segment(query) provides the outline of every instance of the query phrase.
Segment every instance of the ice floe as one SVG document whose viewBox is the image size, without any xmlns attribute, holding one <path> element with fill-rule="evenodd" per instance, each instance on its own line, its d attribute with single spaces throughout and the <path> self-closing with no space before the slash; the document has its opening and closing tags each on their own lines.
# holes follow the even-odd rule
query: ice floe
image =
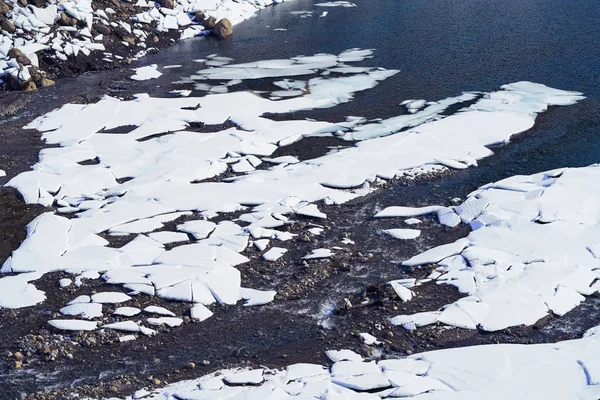
<svg viewBox="0 0 600 400">
<path fill-rule="evenodd" d="M 475 166 L 477 160 L 492 153 L 484 146 L 509 140 L 511 135 L 532 127 L 536 116 L 550 105 L 569 105 L 583 98 L 578 93 L 562 91 L 527 82 L 506 85 L 492 93 L 470 93 L 432 104 L 404 119 L 373 121 L 353 117 L 339 123 L 309 120 L 274 121 L 263 115 L 329 107 L 352 100 L 355 93 L 372 88 L 398 71 L 375 68 L 358 68 L 333 74 L 333 70 L 372 56 L 373 50 L 352 49 L 337 55 L 325 54 L 239 64 L 224 59 L 210 58 L 217 66 L 200 70 L 194 77 L 197 82 L 264 78 L 277 79 L 277 90 L 305 90 L 302 95 L 273 100 L 248 92 L 231 92 L 200 97 L 154 98 L 142 93 L 129 102 L 107 97 L 94 104 L 68 104 L 33 121 L 27 128 L 40 130 L 47 143 L 62 146 L 43 149 L 33 170 L 14 177 L 7 185 L 17 188 L 28 203 L 55 204 L 76 212 L 71 218 L 51 213 L 43 214 L 29 224 L 27 238 L 2 266 L 2 272 L 39 274 L 59 270 L 77 274 L 88 271 L 100 272 L 107 283 L 123 285 L 134 293 L 155 294 L 162 298 L 208 305 L 216 302 L 234 304 L 245 297 L 238 266 L 250 260 L 242 254 L 253 239 L 288 240 L 294 236 L 281 230 L 296 214 L 325 219 L 317 204 L 340 204 L 364 194 L 364 190 L 348 191 L 379 179 L 392 178 L 408 170 L 435 165 Z M 340 134 L 343 139 L 361 140 L 354 146 L 301 162 L 294 158 L 270 158 L 274 151 L 305 137 Z M 479 201 L 451 208 L 395 209 L 381 211 L 378 217 L 409 216 L 446 212 L 448 217 L 476 224 L 484 221 L 476 214 L 486 207 Z M 467 240 L 416 257 L 408 263 L 436 262 L 462 253 L 471 243 Z M 188 129 L 191 124 L 219 125 L 229 121 L 238 126 L 203 135 Z M 576 302 L 571 282 L 564 282 L 552 301 L 562 304 Z M 192 211 L 208 219 L 180 223 L 176 232 L 165 231 L 149 233 L 181 217 L 191 217 Z M 103 233 L 138 236 L 120 248 L 112 247 L 99 235 Z M 124 302 L 131 298 L 125 294 L 111 295 L 99 293 L 92 296 L 92 302 Z M 475 102 L 449 117 L 439 114 L 445 107 L 478 98 Z M 212 217 L 237 211 L 242 225 L 230 220 L 211 222 Z M 315 249 L 303 259 L 332 257 L 332 249 Z M 214 181 L 241 163 L 245 173 Z M 116 135 L 105 132 L 120 127 L 134 127 L 126 133 Z M 265 299 L 254 293 L 245 304 L 263 303 Z M 26 299 L 25 306 L 44 300 L 40 295 Z M 330 75 L 294 80 L 289 77 L 313 76 L 320 71 Z M 81 166 L 80 161 L 98 159 L 98 164 Z M 26 293 L 35 293 L 31 284 L 22 283 Z M 256 169 L 264 161 L 270 162 L 268 168 Z M 0 305 L 8 301 L 0 290 Z M 545 218 L 551 218 L 552 210 L 546 207 Z M 472 258 L 480 257 L 471 248 Z M 189 234 L 196 240 L 188 244 Z"/>
<path fill-rule="evenodd" d="M 420 236 L 421 232 L 420 230 L 414 229 L 387 229 L 382 232 L 397 239 L 407 240 L 408 239 L 414 239 Z"/>
<path fill-rule="evenodd" d="M 70 331 L 91 331 L 97 329 L 97 322 L 80 320 L 72 319 L 67 320 L 52 320 L 48 321 L 48 324 L 55 328 L 59 330 Z"/>
<path fill-rule="evenodd" d="M 223 399 L 227 398 L 262 399 L 306 398 L 362 400 L 386 398 L 443 399 L 514 399 L 545 400 L 551 398 L 596 400 L 600 394 L 599 376 L 597 360 L 600 356 L 600 340 L 597 335 L 586 338 L 550 344 L 523 345 L 515 344 L 500 344 L 441 350 L 416 354 L 405 358 L 366 362 L 358 355 L 348 350 L 327 351 L 334 364 L 329 367 L 313 364 L 289 364 L 284 370 L 256 369 L 237 369 L 223 370 L 192 380 L 178 382 L 145 394 L 150 399 L 168 398 Z"/>
<path fill-rule="evenodd" d="M 134 69 L 135 74 L 131 76 L 131 79 L 139 81 L 154 79 L 159 77 L 163 74 L 157 70 L 158 66 L 155 64 L 151 65 Z"/>
<path fill-rule="evenodd" d="M 284 248 L 277 247 L 273 247 L 270 249 L 262 255 L 263 258 L 268 261 L 275 261 L 282 257 L 288 250 Z"/>
<path fill-rule="evenodd" d="M 518 325 L 531 325 L 550 312 L 560 316 L 567 313 L 600 288 L 597 283 L 600 260 L 594 250 L 600 241 L 600 191 L 595 183 L 600 181 L 600 167 L 594 165 L 580 168 L 567 168 L 526 176 L 515 176 L 486 185 L 470 194 L 464 202 L 449 209 L 465 224 L 469 224 L 473 231 L 465 238 L 430 249 L 403 262 L 407 267 L 435 263 L 439 265 L 432 277 L 438 284 L 450 284 L 468 296 L 431 313 L 397 316 L 391 319 L 393 324 L 422 326 L 429 323 L 439 322 L 459 327 L 492 331 Z"/>
<path fill-rule="evenodd" d="M 75 303 L 77 304 L 68 305 L 60 309 L 60 313 L 64 315 L 73 316 L 79 316 L 86 319 L 91 319 L 103 316 L 102 309 L 102 304 L 96 303 Z"/>
</svg>

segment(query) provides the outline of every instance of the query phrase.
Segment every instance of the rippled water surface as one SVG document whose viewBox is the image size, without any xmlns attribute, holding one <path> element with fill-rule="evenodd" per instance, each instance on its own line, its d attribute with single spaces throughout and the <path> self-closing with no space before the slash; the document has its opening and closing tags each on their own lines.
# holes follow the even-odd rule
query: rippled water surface
<svg viewBox="0 0 600 400">
<path fill-rule="evenodd" d="M 310 117 L 337 121 L 348 115 L 383 118 L 406 112 L 398 104 L 404 99 L 423 98 L 429 100 L 438 100 L 467 91 L 491 91 L 506 83 L 522 80 L 528 80 L 561 89 L 583 92 L 588 98 L 577 105 L 552 109 L 539 117 L 535 128 L 506 147 L 495 150 L 497 156 L 484 160 L 479 168 L 463 171 L 454 179 L 445 179 L 441 186 L 455 192 L 457 183 L 465 193 L 486 182 L 517 174 L 528 174 L 562 166 L 583 166 L 599 161 L 600 139 L 600 26 L 600 8 L 595 0 L 568 2 L 547 0 L 527 1 L 455 1 L 357 0 L 355 8 L 327 8 L 328 14 L 324 19 L 317 16 L 326 9 L 312 6 L 313 1 L 297 0 L 264 9 L 256 16 L 236 27 L 234 40 L 230 42 L 192 38 L 144 61 L 165 65 L 171 63 L 183 64 L 183 68 L 175 70 L 163 79 L 162 84 L 193 73 L 200 65 L 192 60 L 214 53 L 244 62 L 323 52 L 336 53 L 355 47 L 376 49 L 375 57 L 363 64 L 402 71 L 373 89 L 357 95 L 355 101 L 332 109 L 310 111 Z M 302 18 L 290 12 L 299 10 L 315 10 L 312 18 Z M 153 83 L 146 83 L 151 93 Z M 309 115 L 297 114 L 294 119 Z M 273 30 L 286 27 L 286 31 Z"/>
</svg>

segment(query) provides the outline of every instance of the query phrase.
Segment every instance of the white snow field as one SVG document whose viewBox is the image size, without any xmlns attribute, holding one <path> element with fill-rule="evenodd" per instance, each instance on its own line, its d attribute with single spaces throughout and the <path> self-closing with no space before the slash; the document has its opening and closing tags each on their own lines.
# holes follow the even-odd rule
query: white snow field
<svg viewBox="0 0 600 400">
<path fill-rule="evenodd" d="M 12 178 L 7 185 L 19 189 L 26 202 L 56 206 L 56 212 L 42 214 L 29 224 L 27 238 L 2 267 L 1 272 L 22 274 L 0 279 L 0 286 L 10 286 L 10 291 L 0 291 L 0 307 L 24 307 L 44 301 L 44 295 L 29 283 L 46 272 L 62 270 L 75 274 L 75 284 L 101 275 L 108 284 L 121 284 L 133 294 L 146 293 L 168 299 L 209 305 L 215 302 L 233 304 L 244 298 L 247 305 L 264 304 L 275 296 L 268 291 L 245 298 L 237 266 L 249 260 L 241 253 L 256 240 L 272 240 L 280 255 L 284 253 L 282 246 L 293 235 L 276 229 L 292 222 L 294 213 L 325 219 L 317 204 L 339 204 L 367 193 L 370 183 L 429 166 L 464 168 L 493 153 L 484 146 L 509 140 L 510 136 L 533 126 L 537 113 L 545 111 L 549 105 L 570 105 L 583 98 L 580 93 L 562 91 L 529 82 L 512 83 L 493 93 L 469 93 L 436 103 L 414 113 L 372 123 L 353 116 L 339 123 L 310 120 L 273 121 L 262 115 L 329 107 L 352 100 L 354 93 L 369 89 L 398 72 L 379 68 L 353 68 L 348 65 L 372 56 L 372 50 L 351 49 L 338 55 L 320 54 L 246 64 L 223 64 L 199 71 L 195 80 L 275 78 L 276 91 L 293 91 L 295 97 L 281 96 L 262 97 L 250 92 L 213 93 L 203 97 L 153 98 L 142 93 L 130 102 L 108 97 L 92 105 L 68 104 L 33 121 L 27 128 L 40 130 L 46 143 L 61 146 L 42 150 L 34 169 Z M 281 157 L 265 169 L 255 169 L 277 150 L 308 136 L 337 135 L 346 139 L 361 140 L 354 146 L 301 162 L 293 157 Z M 229 119 L 238 126 L 213 133 L 199 133 L 185 130 L 191 123 L 222 124 Z M 178 225 L 180 232 L 160 231 L 165 223 L 193 212 L 203 213 L 205 221 L 191 221 Z M 99 234 L 135 235 L 134 239 L 120 248 L 111 247 Z M 446 106 L 477 99 L 476 103 L 449 117 L 439 114 Z M 210 218 L 231 211 L 243 211 L 239 219 L 212 223 Z M 574 297 L 568 284 L 562 283 L 555 302 Z M 320 258 L 335 255 L 330 249 L 316 249 L 304 258 Z M 128 133 L 114 134 L 103 131 L 126 126 L 136 127 Z M 215 182 L 206 180 L 230 171 L 235 177 Z M 454 211 L 447 213 L 448 219 L 459 218 Z M 255 246 L 267 251 L 268 241 Z M 264 258 L 275 259 L 273 250 Z M 79 164 L 90 159 L 98 163 Z M 309 74 L 317 77 L 298 79 Z M 175 245 L 167 251 L 166 243 Z"/>
<path fill-rule="evenodd" d="M 224 370 L 193 380 L 179 382 L 151 392 L 143 389 L 126 399 L 144 398 L 156 400 L 195 399 L 218 400 L 222 399 L 271 400 L 279 399 L 366 400 L 405 398 L 424 400 L 443 399 L 478 400 L 482 399 L 499 400 L 546 400 L 550 399 L 573 400 L 597 400 L 600 394 L 600 340 L 598 336 L 591 335 L 580 339 L 551 344 L 522 345 L 510 344 L 487 345 L 420 353 L 406 358 L 367 362 L 351 350 L 327 351 L 334 364 L 330 367 L 312 364 L 296 364 L 287 366 L 286 370 L 254 369 L 236 369 Z"/>
</svg>

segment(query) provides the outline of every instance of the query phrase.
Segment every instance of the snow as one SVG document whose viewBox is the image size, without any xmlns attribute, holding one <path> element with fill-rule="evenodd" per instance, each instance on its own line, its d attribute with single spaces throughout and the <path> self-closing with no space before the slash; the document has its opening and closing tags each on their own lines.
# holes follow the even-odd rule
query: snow
<svg viewBox="0 0 600 400">
<path fill-rule="evenodd" d="M 67 331 L 94 331 L 97 327 L 97 322 L 69 319 L 71 320 L 51 320 L 47 323 L 56 329 Z"/>
<path fill-rule="evenodd" d="M 91 296 L 92 302 L 101 303 L 111 303 L 113 304 L 125 302 L 131 300 L 131 297 L 123 293 L 117 292 L 101 292 Z"/>
<path fill-rule="evenodd" d="M 159 315 L 175 317 L 176 315 L 171 311 L 163 307 L 155 306 L 149 306 L 145 308 L 142 310 L 146 313 L 154 314 Z"/>
<path fill-rule="evenodd" d="M 273 247 L 270 249 L 262 255 L 263 259 L 267 260 L 268 261 L 276 261 L 284 255 L 288 250 L 284 248 L 277 247 Z"/>
<path fill-rule="evenodd" d="M 241 288 L 240 295 L 242 299 L 246 300 L 244 306 L 252 306 L 263 305 L 273 301 L 275 296 L 277 292 L 273 290 L 268 291 L 264 291 L 253 289 L 245 288 Z"/>
<path fill-rule="evenodd" d="M 175 327 L 179 326 L 183 323 L 183 319 L 175 317 L 161 317 L 159 318 L 148 318 L 147 320 L 148 324 L 152 325 L 159 326 L 164 324 L 170 327 Z"/>
<path fill-rule="evenodd" d="M 308 254 L 301 258 L 306 260 L 309 259 L 315 259 L 328 258 L 332 256 L 333 256 L 333 254 L 332 250 L 324 248 L 318 248 L 320 249 L 315 249 L 311 251 L 312 252 Z"/>
<path fill-rule="evenodd" d="M 397 239 L 406 240 L 411 239 L 415 239 L 420 236 L 421 232 L 420 230 L 412 229 L 387 229 L 382 232 Z"/>
<path fill-rule="evenodd" d="M 141 311 L 139 308 L 131 307 L 118 307 L 113 313 L 113 315 L 116 315 L 129 317 L 137 315 L 141 313 Z"/>
<path fill-rule="evenodd" d="M 196 379 L 174 383 L 157 391 L 151 398 L 163 398 L 168 394 L 175 398 L 213 398 L 217 395 L 228 397 L 243 391 L 244 398 L 313 398 L 378 399 L 379 395 L 367 393 L 363 391 L 381 389 L 376 393 L 386 398 L 445 399 L 521 399 L 536 400 L 576 398 L 594 400 L 600 395 L 597 360 L 600 356 L 600 338 L 592 337 L 550 344 L 521 345 L 517 344 L 499 344 L 440 350 L 415 354 L 408 357 L 369 362 L 363 362 L 359 356 L 353 361 L 335 361 L 331 368 L 314 364 L 289 364 L 284 370 L 242 369 L 222 370 Z M 339 350 L 338 354 L 356 354 L 346 350 Z M 224 386 L 223 382 L 232 385 L 253 385 L 249 386 Z"/>
<path fill-rule="evenodd" d="M 429 323 L 438 322 L 462 328 L 493 331 L 519 325 L 531 325 L 550 312 L 560 316 L 574 309 L 588 296 L 596 292 L 599 286 L 594 284 L 600 263 L 591 250 L 599 240 L 600 210 L 597 200 L 599 191 L 592 183 L 600 179 L 600 169 L 596 164 L 588 167 L 563 169 L 558 173 L 550 171 L 527 176 L 516 176 L 485 185 L 470 194 L 464 202 L 452 208 L 462 222 L 471 226 L 472 232 L 465 238 L 427 250 L 403 262 L 408 267 L 438 262 L 436 283 L 453 285 L 468 296 L 431 313 L 432 318 Z M 394 324 L 423 326 L 420 316 L 416 321 L 410 315 L 391 318 Z"/>
<path fill-rule="evenodd" d="M 333 77 L 319 75 L 374 55 L 371 49 L 353 49 L 337 54 L 323 54 L 236 64 L 225 58 L 208 57 L 217 67 L 202 69 L 191 78 L 201 84 L 241 79 L 276 79 L 280 90 L 308 89 L 302 95 L 274 101 L 252 93 L 233 91 L 201 97 L 154 98 L 142 93 L 129 102 L 107 96 L 95 104 L 68 104 L 33 121 L 27 128 L 40 130 L 46 143 L 61 146 L 42 149 L 37 166 L 11 179 L 7 185 L 18 189 L 27 203 L 60 204 L 61 208 L 78 211 L 71 219 L 54 213 L 44 213 L 29 224 L 27 238 L 3 265 L 2 272 L 21 273 L 16 277 L 4 277 L 20 284 L 0 294 L 0 304 L 29 305 L 43 301 L 43 295 L 25 279 L 27 273 L 101 271 L 106 282 L 172 300 L 209 304 L 215 301 L 234 305 L 242 298 L 241 275 L 236 267 L 249 261 L 242 253 L 253 239 L 285 240 L 294 237 L 283 229 L 297 214 L 324 219 L 320 204 L 341 204 L 365 194 L 359 189 L 378 178 L 389 179 L 418 167 L 425 168 L 453 161 L 459 168 L 477 165 L 477 160 L 492 154 L 486 145 L 507 141 L 511 136 L 533 126 L 537 114 L 551 105 L 573 104 L 582 98 L 579 93 L 562 91 L 527 82 L 507 84 L 448 117 L 439 113 L 448 106 L 474 100 L 472 92 L 432 104 L 402 120 L 391 118 L 379 121 L 350 118 L 338 123 L 312 120 L 274 121 L 263 115 L 331 107 L 352 100 L 355 93 L 371 89 L 399 71 L 361 67 Z M 433 213 L 449 225 L 462 222 L 477 228 L 467 238 L 417 254 L 403 263 L 408 266 L 436 263 L 461 254 L 472 270 L 442 271 L 437 283 L 453 284 L 477 300 L 471 304 L 461 303 L 459 307 L 430 311 L 447 323 L 497 329 L 515 323 L 531 323 L 551 310 L 563 314 L 596 290 L 586 287 L 597 259 L 586 248 L 594 249 L 600 238 L 590 234 L 584 245 L 562 253 L 545 251 L 574 243 L 595 216 L 590 210 L 581 219 L 562 194 L 550 195 L 554 181 L 564 180 L 569 171 L 561 176 L 520 182 L 516 178 L 472 195 L 459 206 L 390 207 L 378 213 L 376 217 L 410 217 Z M 254 168 L 279 148 L 305 137 L 331 135 L 341 131 L 343 140 L 360 140 L 356 145 L 307 161 L 285 158 L 266 169 L 256 169 L 223 181 L 216 179 L 238 163 Z M 240 223 L 227 219 L 217 224 L 205 219 L 178 224 L 178 232 L 164 231 L 144 235 L 182 216 L 197 212 L 207 219 L 238 211 Z M 186 130 L 190 123 L 221 124 L 229 120 L 240 126 L 205 135 Z M 136 233 L 135 239 L 120 248 L 110 247 L 100 235 L 106 232 L 113 234 Z M 91 296 L 96 303 L 121 303 L 131 298 L 123 293 L 102 293 Z M 544 276 L 552 255 L 564 262 L 561 275 Z M 570 190 L 580 198 L 595 193 L 578 178 Z M 328 258 L 334 254 L 330 248 L 317 248 L 302 259 Z M 251 295 L 246 304 L 262 304 L 273 299 L 270 292 Z M 137 127 L 126 134 L 108 135 L 97 132 L 124 126 Z M 389 230 L 400 237 L 416 237 L 418 230 Z M 410 328 L 425 322 L 418 319 L 401 322 Z M 98 165 L 80 165 L 79 161 L 99 158 Z M 281 255 L 281 247 L 273 247 L 265 255 Z M 167 250 L 162 244 L 182 239 Z M 13 302 L 17 291 L 26 301 Z M 514 246 L 532 245 L 525 253 Z M 509 239 L 520 232 L 530 238 Z M 536 281 L 531 292 L 521 288 Z M 538 215 L 543 225 L 529 221 Z M 511 227 L 502 225 L 509 215 Z M 401 289 L 403 300 L 411 296 Z M 120 184 L 122 177 L 134 178 Z"/>
<path fill-rule="evenodd" d="M 103 316 L 102 309 L 102 305 L 98 303 L 75 303 L 77 304 L 68 305 L 60 309 L 59 312 L 64 315 L 71 316 L 79 316 L 86 319 L 91 319 Z"/>
<path fill-rule="evenodd" d="M 207 307 L 201 304 L 195 304 L 190 310 L 190 317 L 199 321 L 203 321 L 211 317 L 213 314 Z"/>
<path fill-rule="evenodd" d="M 104 325 L 101 327 L 104 329 L 109 329 L 121 331 L 132 332 L 138 332 L 140 331 L 140 327 L 136 322 L 132 321 L 122 321 Z"/>
</svg>

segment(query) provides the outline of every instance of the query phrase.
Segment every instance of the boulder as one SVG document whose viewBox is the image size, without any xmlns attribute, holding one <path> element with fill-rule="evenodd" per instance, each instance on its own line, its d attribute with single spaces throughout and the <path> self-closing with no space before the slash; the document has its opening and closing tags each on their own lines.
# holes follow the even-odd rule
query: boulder
<svg viewBox="0 0 600 400">
<path fill-rule="evenodd" d="M 14 47 L 10 49 L 7 55 L 11 58 L 17 58 L 22 55 L 22 53 L 18 48 L 14 48 Z"/>
<path fill-rule="evenodd" d="M 65 12 L 60 13 L 60 17 L 57 21 L 58 24 L 62 26 L 73 26 L 77 24 L 77 19 L 69 17 Z"/>
<path fill-rule="evenodd" d="M 95 31 L 100 34 L 105 35 L 110 35 L 111 33 L 111 29 L 108 27 L 102 24 L 93 24 L 92 26 Z"/>
<path fill-rule="evenodd" d="M 46 87 L 53 86 L 55 83 L 56 82 L 52 80 L 47 78 L 43 78 L 41 81 L 41 85 L 42 87 Z"/>
<path fill-rule="evenodd" d="M 200 12 L 196 12 L 194 16 L 196 22 L 200 23 L 204 21 L 206 17 L 204 12 L 202 11 L 198 11 Z"/>
<path fill-rule="evenodd" d="M 174 6 L 175 5 L 174 0 L 161 0 L 160 3 L 162 7 L 168 8 L 172 9 Z"/>
<path fill-rule="evenodd" d="M 231 22 L 226 18 L 223 18 L 216 23 L 213 29 L 213 33 L 218 36 L 218 37 L 224 39 L 230 39 L 233 33 L 233 30 Z"/>
<path fill-rule="evenodd" d="M 20 66 L 26 66 L 31 65 L 31 60 L 26 56 L 22 54 L 17 57 L 17 62 L 18 62 Z"/>
<path fill-rule="evenodd" d="M 5 15 L 5 16 L 10 12 L 10 8 L 7 4 L 2 1 L 0 1 L 0 15 Z"/>
<path fill-rule="evenodd" d="M 24 82 L 22 86 L 23 91 L 28 92 L 32 92 L 37 90 L 37 88 L 36 84 L 32 81 L 26 81 L 28 82 Z"/>
<path fill-rule="evenodd" d="M 203 27 L 206 29 L 211 29 L 215 27 L 216 21 L 214 17 L 209 17 L 202 22 Z"/>
<path fill-rule="evenodd" d="M 1 29 L 11 34 L 15 32 L 16 31 L 16 27 L 15 26 L 12 22 L 7 19 L 4 19 L 0 24 Z"/>
<path fill-rule="evenodd" d="M 122 40 L 132 46 L 135 45 L 135 38 L 133 36 L 129 36 L 127 35 L 122 37 Z"/>
</svg>

